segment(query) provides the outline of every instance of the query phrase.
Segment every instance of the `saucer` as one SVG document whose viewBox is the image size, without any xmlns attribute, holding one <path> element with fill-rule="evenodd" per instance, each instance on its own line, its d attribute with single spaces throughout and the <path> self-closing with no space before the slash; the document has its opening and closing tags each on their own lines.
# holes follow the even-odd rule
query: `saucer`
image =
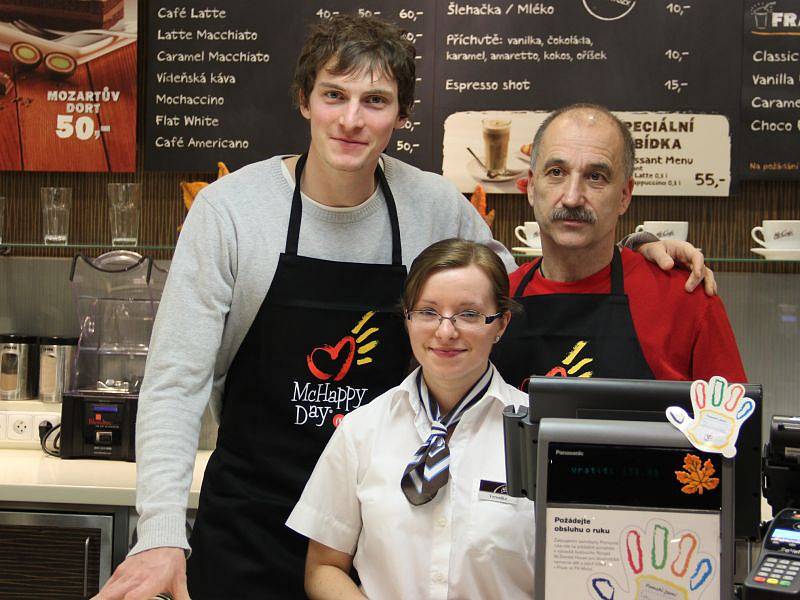
<svg viewBox="0 0 800 600">
<path fill-rule="evenodd" d="M 793 261 L 800 260 L 800 249 L 788 249 L 782 248 L 778 249 L 758 248 L 751 248 L 752 252 L 764 257 L 767 260 L 776 260 Z"/>
<path fill-rule="evenodd" d="M 509 181 L 516 178 L 526 170 L 524 169 L 510 168 L 507 167 L 504 174 L 493 178 L 488 178 L 486 170 L 481 167 L 476 160 L 473 158 L 467 162 L 467 170 L 472 177 L 478 180 L 486 182 L 502 182 Z"/>
<path fill-rule="evenodd" d="M 542 248 L 534 248 L 525 246 L 523 247 L 512 247 L 512 252 L 520 254 L 524 254 L 530 256 L 542 256 Z"/>
</svg>

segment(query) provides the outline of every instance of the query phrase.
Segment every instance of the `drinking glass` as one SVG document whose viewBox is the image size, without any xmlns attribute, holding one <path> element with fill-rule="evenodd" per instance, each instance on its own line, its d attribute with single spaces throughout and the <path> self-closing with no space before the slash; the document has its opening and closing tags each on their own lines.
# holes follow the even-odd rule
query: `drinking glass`
<svg viewBox="0 0 800 600">
<path fill-rule="evenodd" d="M 137 183 L 109 183 L 108 187 L 109 213 L 112 246 L 136 246 L 138 242 L 138 234 L 140 217 L 141 197 L 141 185 Z"/>
<path fill-rule="evenodd" d="M 69 222 L 72 203 L 72 189 L 61 187 L 42 187 L 40 192 L 43 220 L 43 227 L 44 243 L 54 245 L 66 245 L 68 242 Z"/>
</svg>

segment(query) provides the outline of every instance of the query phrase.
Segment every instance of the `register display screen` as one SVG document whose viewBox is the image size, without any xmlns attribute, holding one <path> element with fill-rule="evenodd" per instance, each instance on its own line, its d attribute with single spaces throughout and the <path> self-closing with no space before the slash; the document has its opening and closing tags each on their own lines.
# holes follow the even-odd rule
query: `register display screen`
<svg viewBox="0 0 800 600">
<path fill-rule="evenodd" d="M 800 531 L 785 529 L 774 529 L 769 541 L 778 543 L 782 542 L 789 543 L 800 543 Z"/>
</svg>

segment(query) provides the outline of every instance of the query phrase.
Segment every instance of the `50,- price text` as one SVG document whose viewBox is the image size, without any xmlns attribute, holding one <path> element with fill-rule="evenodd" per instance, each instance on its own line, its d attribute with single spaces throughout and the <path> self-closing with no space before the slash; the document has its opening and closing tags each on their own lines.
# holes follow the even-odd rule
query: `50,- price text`
<svg viewBox="0 0 800 600">
<path fill-rule="evenodd" d="M 83 141 L 93 139 L 98 139 L 102 133 L 106 133 L 111 131 L 110 125 L 106 125 L 98 126 L 94 118 L 90 116 L 84 115 L 76 117 L 73 115 L 57 115 L 55 132 L 58 137 L 62 139 L 67 139 L 73 137 Z"/>
</svg>

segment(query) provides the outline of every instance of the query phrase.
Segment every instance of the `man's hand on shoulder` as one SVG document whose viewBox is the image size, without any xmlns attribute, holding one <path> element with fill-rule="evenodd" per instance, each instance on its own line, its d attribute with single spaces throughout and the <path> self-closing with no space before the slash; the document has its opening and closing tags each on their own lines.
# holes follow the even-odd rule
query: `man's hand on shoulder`
<svg viewBox="0 0 800 600">
<path fill-rule="evenodd" d="M 149 600 L 157 594 L 165 592 L 170 593 L 174 600 L 190 600 L 186 582 L 186 562 L 183 548 L 166 547 L 147 550 L 128 557 L 117 568 L 102 590 L 91 600 Z"/>
<path fill-rule="evenodd" d="M 674 268 L 676 262 L 683 267 L 691 271 L 685 285 L 686 292 L 693 292 L 702 281 L 706 295 L 714 297 L 717 293 L 717 284 L 712 270 L 705 266 L 704 257 L 701 251 L 688 242 L 676 240 L 662 240 L 654 242 L 644 243 L 636 248 L 646 259 L 657 264 L 662 270 L 669 270 Z"/>
</svg>

